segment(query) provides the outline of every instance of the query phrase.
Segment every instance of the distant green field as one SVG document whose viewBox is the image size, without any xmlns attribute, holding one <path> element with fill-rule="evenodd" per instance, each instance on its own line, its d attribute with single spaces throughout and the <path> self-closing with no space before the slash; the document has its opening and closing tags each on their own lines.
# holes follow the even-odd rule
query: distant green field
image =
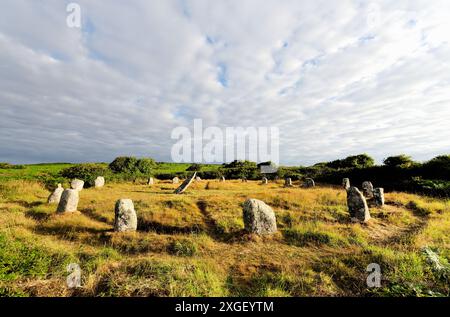
<svg viewBox="0 0 450 317">
<path fill-rule="evenodd" d="M 43 177 L 48 176 L 52 176 L 56 177 L 63 169 L 76 165 L 72 163 L 45 163 L 41 164 L 37 164 L 23 165 L 23 168 L 0 168 L 0 181 L 24 179 L 22 180 L 38 180 Z M 192 164 L 188 163 L 172 163 L 160 162 L 154 170 L 153 174 L 165 174 L 176 173 L 185 171 Z M 202 167 L 202 171 L 209 171 L 216 170 L 222 165 L 214 164 L 204 164 Z M 106 165 L 106 163 L 100 163 Z"/>
</svg>

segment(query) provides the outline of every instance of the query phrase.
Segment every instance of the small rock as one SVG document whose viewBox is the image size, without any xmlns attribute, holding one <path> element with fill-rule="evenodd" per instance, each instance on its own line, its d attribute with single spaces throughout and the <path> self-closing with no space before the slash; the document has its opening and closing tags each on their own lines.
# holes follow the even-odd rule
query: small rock
<svg viewBox="0 0 450 317">
<path fill-rule="evenodd" d="M 270 206 L 269 206 L 262 201 L 254 199 L 248 199 L 243 206 L 243 218 L 246 231 L 251 233 L 255 233 L 261 235 L 272 234 L 277 231 L 276 219 L 275 214 Z"/>
<path fill-rule="evenodd" d="M 174 177 L 172 180 L 173 185 L 174 184 L 178 184 L 180 181 L 178 177 Z"/>
<path fill-rule="evenodd" d="M 137 216 L 134 207 L 134 205 L 131 199 L 121 199 L 116 202 L 115 207 L 115 214 L 114 231 L 118 232 L 135 231 L 137 230 Z"/>
</svg>

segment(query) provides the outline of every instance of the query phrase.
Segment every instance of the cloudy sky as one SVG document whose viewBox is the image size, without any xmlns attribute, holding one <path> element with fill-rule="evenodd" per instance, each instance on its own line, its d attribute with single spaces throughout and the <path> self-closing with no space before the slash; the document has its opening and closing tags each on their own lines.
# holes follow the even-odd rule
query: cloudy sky
<svg viewBox="0 0 450 317">
<path fill-rule="evenodd" d="M 203 126 L 232 127 L 278 127 L 280 132 L 280 163 L 292 165 L 306 165 L 366 152 L 380 161 L 388 155 L 406 153 L 418 160 L 425 160 L 450 151 L 450 0 L 373 1 L 327 0 L 188 0 L 76 1 L 81 7 L 81 28 L 68 28 L 66 6 L 71 1 L 51 0 L 2 0 L 0 12 L 0 160 L 14 163 L 108 161 L 119 155 L 151 156 L 158 160 L 171 161 L 172 130 L 180 125 L 192 128 L 194 118 L 203 119 Z"/>
</svg>

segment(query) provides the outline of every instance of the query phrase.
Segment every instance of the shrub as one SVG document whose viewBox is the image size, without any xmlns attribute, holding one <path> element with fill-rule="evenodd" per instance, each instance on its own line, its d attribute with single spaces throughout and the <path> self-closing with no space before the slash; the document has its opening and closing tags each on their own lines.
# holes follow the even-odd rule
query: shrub
<svg viewBox="0 0 450 317">
<path fill-rule="evenodd" d="M 84 164 L 79 164 L 62 170 L 60 174 L 64 177 L 69 179 L 73 179 L 75 178 L 80 179 L 85 181 L 85 187 L 93 186 L 95 179 L 99 176 L 105 176 L 108 172 L 107 168 L 103 165 L 90 163 L 82 163 Z"/>
<path fill-rule="evenodd" d="M 411 166 L 416 163 L 410 158 L 412 157 L 402 154 L 397 156 L 392 156 L 387 158 L 383 161 L 384 165 L 391 167 L 395 167 L 406 168 Z"/>
<path fill-rule="evenodd" d="M 153 169 L 156 165 L 156 163 L 153 159 L 149 158 L 138 159 L 134 157 L 117 157 L 114 161 L 109 164 L 109 169 L 115 173 L 119 173 L 132 176 L 132 177 L 145 176 L 150 176 Z"/>
<path fill-rule="evenodd" d="M 186 171 L 197 171 L 197 172 L 201 170 L 202 166 L 199 164 L 195 163 L 193 164 L 186 169 Z"/>
</svg>

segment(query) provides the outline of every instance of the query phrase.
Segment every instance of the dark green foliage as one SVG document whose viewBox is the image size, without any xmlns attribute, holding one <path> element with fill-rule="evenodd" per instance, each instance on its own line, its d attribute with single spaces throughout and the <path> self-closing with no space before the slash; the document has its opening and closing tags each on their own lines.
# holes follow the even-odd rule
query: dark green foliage
<svg viewBox="0 0 450 317">
<path fill-rule="evenodd" d="M 134 157 L 117 157 L 114 161 L 109 164 L 109 169 L 116 174 L 114 178 L 126 180 L 134 180 L 139 177 L 146 177 L 151 176 L 152 172 L 157 165 L 155 161 L 150 158 L 146 158 L 138 159 Z"/>
<path fill-rule="evenodd" d="M 78 164 L 68 168 L 62 170 L 60 175 L 68 179 L 75 179 L 75 178 L 83 180 L 85 183 L 85 187 L 89 187 L 94 185 L 95 179 L 99 176 L 107 176 L 108 170 L 105 165 L 96 164 L 92 163 L 81 163 L 83 164 Z"/>
<path fill-rule="evenodd" d="M 0 169 L 23 169 L 26 167 L 23 165 L 15 165 L 8 163 L 4 162 L 0 162 Z"/>
<path fill-rule="evenodd" d="M 402 154 L 401 155 L 388 157 L 383 161 L 384 165 L 391 167 L 395 167 L 406 168 L 410 167 L 416 163 L 410 158 L 412 157 Z"/>
<path fill-rule="evenodd" d="M 201 164 L 195 163 L 193 164 L 186 169 L 186 171 L 197 171 L 197 172 L 201 170 L 202 166 L 200 165 Z"/>
<path fill-rule="evenodd" d="M 237 179 L 241 178 L 252 179 L 260 179 L 261 175 L 257 165 L 255 162 L 247 161 L 236 160 L 230 163 L 223 164 L 221 171 L 227 179 Z"/>
<path fill-rule="evenodd" d="M 366 154 L 359 154 L 361 155 L 350 156 L 346 158 L 341 160 L 337 160 L 327 163 L 325 163 L 326 166 L 332 168 L 365 168 L 374 166 L 374 159 L 368 155 Z M 315 166 L 321 167 L 320 164 Z"/>
</svg>

